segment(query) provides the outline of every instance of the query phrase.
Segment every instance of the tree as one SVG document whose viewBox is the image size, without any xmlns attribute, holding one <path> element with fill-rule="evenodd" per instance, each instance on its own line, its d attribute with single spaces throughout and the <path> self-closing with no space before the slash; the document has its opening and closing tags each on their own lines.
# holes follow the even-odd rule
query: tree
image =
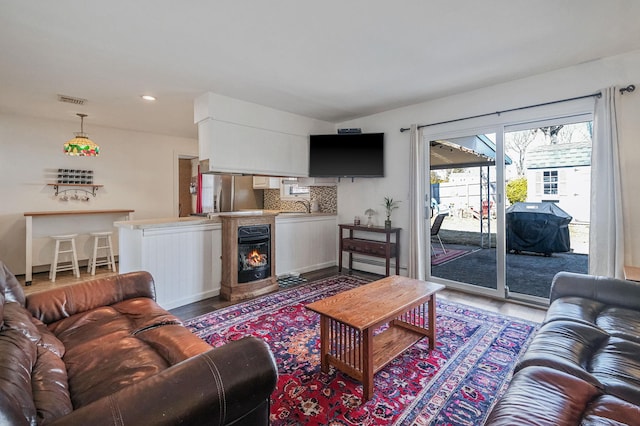
<svg viewBox="0 0 640 426">
<path fill-rule="evenodd" d="M 527 197 L 527 179 L 524 177 L 519 177 L 521 178 L 514 179 L 507 183 L 506 188 L 506 194 L 507 198 L 511 204 L 518 202 L 522 202 L 526 201 Z"/>
<path fill-rule="evenodd" d="M 557 125 L 555 126 L 540 127 L 539 129 L 545 136 L 550 143 L 551 144 L 557 144 L 558 142 L 558 134 L 560 131 L 564 126 L 565 125 Z"/>
<path fill-rule="evenodd" d="M 436 172 L 432 171 L 430 173 L 430 183 L 432 184 L 444 182 L 444 178 L 443 180 Z"/>
<path fill-rule="evenodd" d="M 535 139 L 537 129 L 530 129 L 528 130 L 514 132 L 510 132 L 505 134 L 506 150 L 509 151 L 514 152 L 516 157 L 515 163 L 518 176 L 524 176 L 525 172 L 525 165 L 526 153 L 529 146 Z"/>
</svg>

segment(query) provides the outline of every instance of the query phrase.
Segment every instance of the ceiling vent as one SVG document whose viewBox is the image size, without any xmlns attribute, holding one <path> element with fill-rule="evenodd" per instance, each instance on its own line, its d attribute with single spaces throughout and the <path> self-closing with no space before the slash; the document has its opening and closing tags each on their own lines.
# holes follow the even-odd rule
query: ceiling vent
<svg viewBox="0 0 640 426">
<path fill-rule="evenodd" d="M 62 95 L 58 94 L 58 101 L 61 102 L 68 103 L 76 105 L 84 105 L 87 101 L 86 99 L 78 98 L 65 95 Z"/>
</svg>

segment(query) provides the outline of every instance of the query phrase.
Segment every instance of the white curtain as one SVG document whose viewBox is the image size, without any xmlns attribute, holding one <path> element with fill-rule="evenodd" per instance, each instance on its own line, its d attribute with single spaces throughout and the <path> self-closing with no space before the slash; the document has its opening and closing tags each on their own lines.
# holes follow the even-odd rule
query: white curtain
<svg viewBox="0 0 640 426">
<path fill-rule="evenodd" d="M 415 124 L 410 127 L 410 199 L 409 236 L 408 276 L 412 278 L 423 280 L 425 277 L 425 242 L 424 226 L 425 193 L 424 189 L 425 175 L 423 161 L 423 155 L 424 145 L 422 142 L 422 132 Z"/>
<path fill-rule="evenodd" d="M 614 86 L 601 90 L 602 96 L 596 100 L 594 118 L 592 155 L 591 164 L 591 203 L 590 226 L 589 263 L 589 273 L 595 275 L 623 278 L 624 248 L 624 236 L 622 206 L 620 164 L 619 155 L 617 106 L 619 102 L 620 93 Z"/>
</svg>

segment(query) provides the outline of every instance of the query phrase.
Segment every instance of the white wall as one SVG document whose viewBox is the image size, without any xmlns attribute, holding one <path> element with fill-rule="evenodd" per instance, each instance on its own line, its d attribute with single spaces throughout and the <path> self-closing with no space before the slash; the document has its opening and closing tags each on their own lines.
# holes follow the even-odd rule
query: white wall
<svg viewBox="0 0 640 426">
<path fill-rule="evenodd" d="M 134 209 L 136 219 L 177 216 L 177 155 L 198 155 L 198 140 L 94 126 L 90 120 L 85 120 L 85 130 L 101 148 L 100 157 L 68 157 L 62 153 L 62 144 L 73 136 L 78 129 L 79 122 L 61 122 L 16 115 L 0 114 L 0 257 L 15 274 L 23 274 L 25 266 L 25 220 L 23 213 L 29 211 L 117 209 Z M 53 197 L 53 188 L 45 185 L 53 180 L 47 176 L 47 171 L 60 168 L 94 170 L 94 183 L 104 185 L 89 202 L 75 201 L 62 202 Z"/>
<path fill-rule="evenodd" d="M 360 127 L 366 132 L 384 132 L 386 140 L 386 177 L 382 179 L 358 179 L 354 182 L 342 180 L 338 189 L 338 211 L 340 223 L 353 221 L 353 215 L 362 215 L 369 206 L 383 213 L 381 205 L 384 195 L 403 200 L 399 210 L 394 211 L 392 218 L 394 225 L 403 228 L 401 251 L 401 266 L 406 267 L 408 248 L 406 231 L 408 227 L 409 132 L 400 133 L 400 129 L 413 123 L 426 124 L 593 93 L 605 87 L 635 84 L 640 88 L 640 50 L 632 53 L 607 58 L 560 70 L 423 103 L 341 123 L 337 127 Z M 640 265 L 640 220 L 640 150 L 638 146 L 640 133 L 640 90 L 624 95 L 620 107 L 621 168 L 623 183 L 623 203 L 626 233 L 626 263 Z M 502 115 L 427 128 L 425 132 L 433 135 L 450 131 L 471 130 L 497 123 L 517 123 L 529 118 L 544 118 L 559 112 L 574 109 L 578 111 L 588 107 L 590 100 L 540 109 Z M 379 225 L 384 219 L 381 214 L 376 217 Z"/>
</svg>

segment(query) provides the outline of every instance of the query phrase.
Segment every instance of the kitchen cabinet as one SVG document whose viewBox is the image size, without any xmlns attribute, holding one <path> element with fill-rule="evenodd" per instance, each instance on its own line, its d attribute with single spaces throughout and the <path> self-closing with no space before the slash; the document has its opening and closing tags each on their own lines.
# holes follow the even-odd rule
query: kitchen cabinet
<svg viewBox="0 0 640 426">
<path fill-rule="evenodd" d="M 335 231 L 337 223 L 337 215 L 308 214 L 300 216 L 292 216 L 282 215 L 276 216 L 276 251 L 277 255 L 276 274 L 281 275 L 293 272 L 304 273 L 336 265 L 337 249 L 337 236 Z"/>
<path fill-rule="evenodd" d="M 281 177 L 259 176 L 253 176 L 253 189 L 280 189 L 280 184 L 282 179 Z"/>
<path fill-rule="evenodd" d="M 298 178 L 298 181 L 301 186 L 337 186 L 337 178 L 321 178 L 315 177 L 317 178 Z"/>
<path fill-rule="evenodd" d="M 157 302 L 165 309 L 170 309 L 219 295 L 221 286 L 221 224 L 204 218 L 187 218 L 154 219 L 116 222 L 119 232 L 120 249 L 119 260 L 119 272 L 123 273 L 141 270 L 149 271 L 154 279 Z"/>
<path fill-rule="evenodd" d="M 198 124 L 199 157 L 201 162 L 201 172 L 240 173 L 255 175 L 303 177 L 308 175 L 309 147 L 309 135 L 326 133 L 335 131 L 334 125 L 330 123 L 213 93 L 207 92 L 194 99 L 194 122 Z"/>
</svg>

